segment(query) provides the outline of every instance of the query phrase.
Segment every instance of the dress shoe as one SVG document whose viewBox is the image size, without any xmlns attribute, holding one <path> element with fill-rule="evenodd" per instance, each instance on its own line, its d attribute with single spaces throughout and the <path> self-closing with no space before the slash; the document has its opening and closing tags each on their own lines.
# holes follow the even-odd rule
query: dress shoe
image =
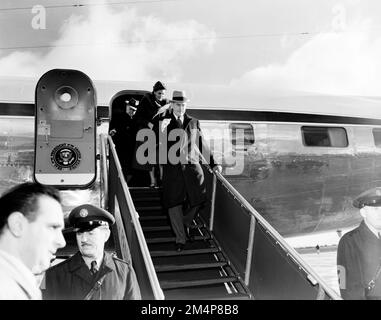
<svg viewBox="0 0 381 320">
<path fill-rule="evenodd" d="M 191 235 L 190 230 L 190 229 L 191 228 L 187 227 L 186 226 L 185 231 L 187 239 L 191 242 L 194 242 L 195 239 L 193 235 Z"/>
<path fill-rule="evenodd" d="M 181 243 L 176 243 L 175 248 L 176 246 L 176 250 L 177 252 L 181 252 L 183 250 L 185 245 Z"/>
</svg>

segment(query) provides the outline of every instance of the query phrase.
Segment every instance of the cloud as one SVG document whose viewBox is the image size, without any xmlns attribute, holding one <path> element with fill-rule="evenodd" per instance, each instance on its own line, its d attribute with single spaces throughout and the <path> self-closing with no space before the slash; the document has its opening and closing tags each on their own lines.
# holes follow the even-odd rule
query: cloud
<svg viewBox="0 0 381 320">
<path fill-rule="evenodd" d="M 234 86 L 255 88 L 264 92 L 276 90 L 288 90 L 305 91 L 330 94 L 357 95 L 364 95 L 369 96 L 380 95 L 381 71 L 381 37 L 373 37 L 371 30 L 372 25 L 370 21 L 362 21 L 349 26 L 345 26 L 344 30 L 335 32 L 333 31 L 317 34 L 291 54 L 284 64 L 272 64 L 254 69 L 244 74 L 239 78 L 235 79 L 230 83 Z"/>
<path fill-rule="evenodd" d="M 44 54 L 36 53 L 36 50 L 15 52 L 0 59 L 0 76 L 26 76 L 39 77 L 49 69 L 58 68 L 69 68 L 81 70 L 94 79 L 117 80 L 134 80 L 138 81 L 164 78 L 168 81 L 176 81 L 181 79 L 181 65 L 194 55 L 207 54 L 213 50 L 215 33 L 200 23 L 190 20 L 179 22 L 168 22 L 151 15 L 139 16 L 136 10 L 130 9 L 115 11 L 105 6 L 95 6 L 91 8 L 88 16 L 73 15 L 69 17 L 60 29 L 60 38 L 52 43 L 53 48 Z M 205 40 L 189 41 L 196 38 Z"/>
</svg>

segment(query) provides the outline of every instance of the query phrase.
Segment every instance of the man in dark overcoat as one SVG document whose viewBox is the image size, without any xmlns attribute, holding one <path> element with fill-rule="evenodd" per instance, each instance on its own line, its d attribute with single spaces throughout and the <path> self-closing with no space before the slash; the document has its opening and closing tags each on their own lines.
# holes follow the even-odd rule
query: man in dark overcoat
<svg viewBox="0 0 381 320">
<path fill-rule="evenodd" d="M 381 230 L 381 187 L 368 190 L 361 194 L 354 200 L 353 205 L 360 210 L 363 220 L 359 226 L 353 230 L 343 235 L 339 242 L 337 256 L 339 285 L 342 298 L 350 300 L 381 299 L 381 240 L 380 236 Z"/>
<path fill-rule="evenodd" d="M 110 235 L 109 225 L 113 224 L 115 221 L 114 217 L 108 212 L 102 209 L 89 204 L 85 204 L 77 207 L 72 210 L 69 216 L 69 222 L 76 232 L 76 237 L 79 251 L 70 258 L 50 268 L 46 273 L 45 284 L 46 288 L 43 292 L 44 299 L 74 300 L 132 300 L 141 299 L 141 295 L 140 290 L 134 270 L 131 264 L 118 258 L 113 254 L 104 251 L 104 245 Z"/>
<path fill-rule="evenodd" d="M 199 121 L 186 113 L 187 102 L 189 101 L 184 91 L 174 91 L 171 106 L 172 112 L 170 112 L 160 121 L 158 130 L 160 135 L 166 139 L 166 157 L 163 166 L 163 205 L 167 208 L 173 230 L 176 237 L 176 250 L 179 251 L 183 250 L 187 239 L 192 240 L 189 229 L 195 216 L 198 211 L 205 203 L 207 199 L 206 194 L 206 187 L 201 162 L 205 161 L 212 169 L 222 172 L 221 166 L 216 163 L 202 135 Z M 159 160 L 162 164 L 162 158 L 163 144 L 161 140 Z"/>
<path fill-rule="evenodd" d="M 130 100 L 126 100 L 122 108 L 119 106 L 112 110 L 112 114 L 109 129 L 109 133 L 113 140 L 120 162 L 127 184 L 132 176 L 132 164 L 135 148 L 136 125 L 134 119 L 134 115 L 140 102 L 132 98 Z"/>
</svg>

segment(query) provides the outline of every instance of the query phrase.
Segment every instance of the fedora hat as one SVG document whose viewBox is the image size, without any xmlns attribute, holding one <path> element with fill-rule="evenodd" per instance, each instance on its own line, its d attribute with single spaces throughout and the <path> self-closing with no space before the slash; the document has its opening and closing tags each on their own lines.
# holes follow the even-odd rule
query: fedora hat
<svg viewBox="0 0 381 320">
<path fill-rule="evenodd" d="M 169 101 L 172 102 L 189 102 L 189 100 L 186 96 L 186 95 L 185 91 L 178 91 L 174 90 L 173 93 L 172 100 Z"/>
</svg>

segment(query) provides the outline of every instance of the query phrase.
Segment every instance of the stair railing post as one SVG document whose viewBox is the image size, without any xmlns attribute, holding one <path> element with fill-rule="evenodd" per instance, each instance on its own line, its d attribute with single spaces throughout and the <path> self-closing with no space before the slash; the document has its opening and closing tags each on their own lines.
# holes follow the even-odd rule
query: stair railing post
<svg viewBox="0 0 381 320">
<path fill-rule="evenodd" d="M 107 147 L 106 149 L 107 141 L 107 137 L 103 134 L 102 133 L 100 137 L 101 145 L 101 156 L 100 160 L 101 164 L 101 171 L 102 176 L 101 183 L 101 207 L 107 210 L 108 204 L 108 179 L 107 158 Z"/>
<path fill-rule="evenodd" d="M 215 207 L 216 191 L 217 178 L 215 172 L 212 172 L 213 180 L 212 185 L 212 189 L 211 206 L 210 213 L 209 230 L 212 231 L 213 231 L 214 225 Z"/>
<path fill-rule="evenodd" d="M 254 216 L 252 214 L 250 222 L 249 239 L 247 252 L 247 256 L 245 272 L 245 285 L 249 286 L 250 276 L 250 272 L 252 263 L 252 259 L 254 243 L 255 230 L 256 220 Z"/>
</svg>

